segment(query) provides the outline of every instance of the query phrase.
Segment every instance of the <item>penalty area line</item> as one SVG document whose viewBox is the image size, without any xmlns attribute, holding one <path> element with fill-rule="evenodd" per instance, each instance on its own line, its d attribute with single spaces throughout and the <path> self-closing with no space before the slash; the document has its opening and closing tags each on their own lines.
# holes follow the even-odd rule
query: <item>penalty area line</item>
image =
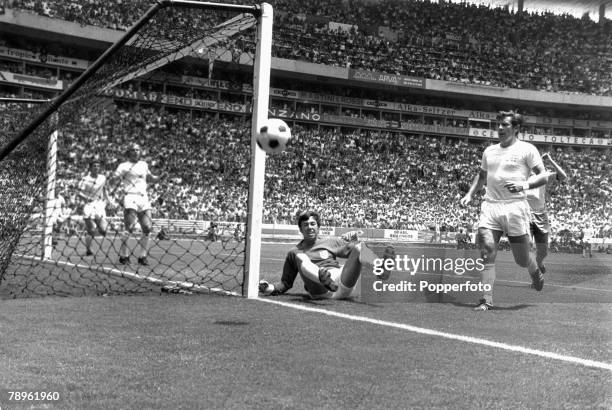
<svg viewBox="0 0 612 410">
<path fill-rule="evenodd" d="M 495 348 L 503 350 L 538 356 L 540 357 L 596 368 L 612 371 L 612 364 L 608 363 L 559 354 L 525 347 L 487 340 L 475 337 L 461 335 L 423 328 L 401 323 L 375 319 L 363 316 L 353 315 L 331 311 L 324 309 L 306 306 L 265 298 L 257 298 L 256 300 L 268 303 L 304 311 L 321 314 L 348 320 L 399 329 L 419 334 L 432 336 Z"/>
</svg>

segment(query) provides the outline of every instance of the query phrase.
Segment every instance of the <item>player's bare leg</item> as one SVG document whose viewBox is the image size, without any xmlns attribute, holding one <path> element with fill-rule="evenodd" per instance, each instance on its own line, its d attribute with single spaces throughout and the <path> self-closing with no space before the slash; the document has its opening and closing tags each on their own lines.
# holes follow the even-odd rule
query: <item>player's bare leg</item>
<svg viewBox="0 0 612 410">
<path fill-rule="evenodd" d="M 353 248 L 350 252 L 342 271 L 340 278 L 341 285 L 350 288 L 354 287 L 360 275 L 362 266 L 361 261 L 361 257 L 362 243 L 355 243 Z"/>
<path fill-rule="evenodd" d="M 152 223 L 151 212 L 149 209 L 138 214 L 138 217 L 142 232 L 142 235 L 139 241 L 140 248 L 140 252 L 138 258 L 138 263 L 141 265 L 148 265 L 147 256 L 150 243 L 150 238 L 149 236 L 152 230 Z"/>
<path fill-rule="evenodd" d="M 378 259 L 378 255 L 373 252 L 363 243 L 355 243 L 355 247 L 351 251 L 348 257 L 341 273 L 339 287 L 338 291 L 334 293 L 333 298 L 336 299 L 343 299 L 348 297 L 356 285 L 364 266 L 372 266 L 374 263 L 374 259 Z M 384 251 L 383 259 L 395 258 L 395 251 L 393 247 L 389 246 Z M 381 274 L 381 279 L 387 279 L 389 275 L 389 272 L 385 271 L 385 278 Z"/>
<path fill-rule="evenodd" d="M 131 233 L 132 233 L 136 223 L 137 217 L 136 211 L 133 209 L 125 209 L 124 214 L 124 229 L 122 233 L 121 239 L 121 243 L 119 253 L 119 264 L 125 264 L 129 263 L 130 251 L 128 245 L 128 240 Z"/>
<path fill-rule="evenodd" d="M 545 272 L 545 267 L 543 262 L 547 255 L 548 251 L 548 234 L 540 232 L 535 232 L 533 234 L 536 250 L 536 263 L 542 274 L 546 273 Z"/>
<path fill-rule="evenodd" d="M 101 236 L 99 247 L 101 248 L 102 246 L 102 242 L 103 242 L 107 232 L 108 227 L 108 223 L 105 218 L 97 218 L 96 217 L 95 222 L 97 226 L 97 231 Z"/>
<path fill-rule="evenodd" d="M 496 275 L 495 267 L 495 263 L 497 252 L 497 245 L 503 233 L 503 232 L 487 228 L 479 227 L 477 235 L 481 253 L 481 257 L 484 262 L 484 267 L 481 280 L 484 288 L 489 290 L 485 290 L 476 309 L 481 310 L 489 310 L 493 305 L 493 287 Z"/>
<path fill-rule="evenodd" d="M 96 233 L 96 225 L 94 221 L 90 218 L 88 218 L 84 220 L 84 221 L 87 234 L 85 239 L 86 251 L 86 255 L 89 256 L 93 255 L 92 247 L 91 246 L 94 239 L 94 237 Z"/>
<path fill-rule="evenodd" d="M 300 274 L 314 282 L 318 282 L 325 286 L 329 291 L 334 292 L 337 290 L 337 284 L 334 283 L 329 274 L 326 268 L 321 268 L 317 265 L 312 262 L 308 256 L 304 253 L 298 253 L 296 256 L 298 262 L 298 266 Z"/>
<path fill-rule="evenodd" d="M 541 273 L 536 262 L 535 258 L 530 251 L 531 242 L 528 234 L 520 236 L 512 236 L 508 237 L 515 262 L 520 266 L 527 269 L 532 281 L 532 287 L 538 291 L 542 290 L 544 283 Z"/>
</svg>

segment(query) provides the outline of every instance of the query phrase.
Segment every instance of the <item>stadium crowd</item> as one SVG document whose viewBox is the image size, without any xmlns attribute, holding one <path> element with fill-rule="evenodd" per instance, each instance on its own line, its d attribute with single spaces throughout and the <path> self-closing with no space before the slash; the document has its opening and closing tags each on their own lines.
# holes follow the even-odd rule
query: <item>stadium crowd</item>
<svg viewBox="0 0 612 410">
<path fill-rule="evenodd" d="M 267 158 L 264 212 L 264 222 L 292 224 L 298 211 L 315 208 L 321 212 L 324 224 L 330 226 L 428 230 L 437 226 L 441 231 L 454 232 L 461 228 L 471 230 L 478 213 L 478 202 L 467 208 L 459 207 L 459 200 L 467 189 L 487 142 L 470 142 L 449 137 L 419 137 L 404 134 L 342 133 L 337 130 L 319 131 L 308 129 L 296 124 L 293 128 L 294 139 L 289 149 L 281 154 Z M 212 115 L 192 116 L 187 111 L 161 112 L 153 107 L 132 108 L 110 106 L 102 115 L 84 116 L 64 133 L 59 150 L 59 191 L 67 200 L 68 206 L 74 207 L 75 186 L 86 169 L 87 159 L 93 156 L 101 160 L 106 173 L 110 174 L 123 159 L 128 142 L 137 141 L 143 148 L 143 157 L 161 180 L 149 187 L 155 218 L 245 222 L 246 214 L 249 167 L 249 126 L 238 117 L 216 118 Z M 549 206 L 554 232 L 574 231 L 580 227 L 597 235 L 610 236 L 610 208 L 607 201 L 612 193 L 610 188 L 611 168 L 604 154 L 558 147 L 551 155 L 571 175 L 568 183 L 553 186 Z M 117 210 L 116 204 L 108 209 L 110 216 Z"/>
<path fill-rule="evenodd" d="M 575 92 L 612 96 L 612 74 L 609 45 L 612 41 L 611 22 L 597 23 L 590 19 L 549 13 L 516 13 L 509 9 L 442 2 L 392 0 L 377 2 L 358 0 L 344 2 L 275 0 L 271 2 L 276 9 L 273 55 L 279 57 L 357 69 L 490 86 L 545 90 L 556 92 Z M 12 7 L 70 21 L 121 30 L 131 26 L 150 6 L 152 2 L 143 0 L 130 1 L 94 2 L 87 0 L 12 0 Z"/>
</svg>

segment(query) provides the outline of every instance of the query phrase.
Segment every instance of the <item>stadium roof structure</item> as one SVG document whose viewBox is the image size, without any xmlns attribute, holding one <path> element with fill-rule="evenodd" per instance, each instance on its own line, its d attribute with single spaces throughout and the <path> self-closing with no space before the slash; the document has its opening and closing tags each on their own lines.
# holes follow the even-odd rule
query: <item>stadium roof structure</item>
<svg viewBox="0 0 612 410">
<path fill-rule="evenodd" d="M 530 12 L 551 12 L 557 14 L 570 14 L 579 18 L 588 13 L 590 18 L 596 21 L 599 21 L 599 10 L 601 5 L 605 5 L 605 17 L 612 20 L 612 0 L 523 0 L 523 6 L 524 10 Z M 459 3 L 487 4 L 493 7 L 508 7 L 517 11 L 519 0 L 451 0 L 452 2 Z"/>
</svg>

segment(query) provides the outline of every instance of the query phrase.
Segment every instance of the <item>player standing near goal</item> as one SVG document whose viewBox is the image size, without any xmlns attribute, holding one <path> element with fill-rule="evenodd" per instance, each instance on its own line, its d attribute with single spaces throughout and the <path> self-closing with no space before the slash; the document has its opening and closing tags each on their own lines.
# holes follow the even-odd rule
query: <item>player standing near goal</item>
<svg viewBox="0 0 612 410">
<path fill-rule="evenodd" d="M 123 199 L 124 213 L 124 232 L 122 233 L 121 244 L 119 254 L 119 264 L 129 264 L 130 251 L 127 244 L 130 234 L 133 232 L 137 219 L 141 227 L 142 235 L 139 242 L 140 248 L 140 253 L 138 257 L 138 264 L 148 266 L 147 256 L 149 244 L 149 235 L 152 230 L 151 207 L 147 192 L 147 182 L 154 182 L 160 179 L 159 177 L 151 173 L 147 163 L 140 159 L 141 149 L 138 144 L 131 144 L 127 152 L 127 160 L 119 165 L 112 178 L 112 182 L 116 189 L 121 186 L 125 195 Z"/>
<path fill-rule="evenodd" d="M 311 211 L 300 213 L 297 223 L 303 238 L 296 246 L 289 251 L 285 259 L 280 283 L 271 284 L 264 280 L 259 283 L 259 291 L 267 295 L 276 295 L 281 294 L 292 288 L 295 278 L 300 274 L 306 290 L 313 299 L 345 299 L 349 297 L 359 277 L 364 258 L 372 258 L 368 254 L 376 256 L 358 241 L 358 232 L 348 232 L 341 237 L 319 238 L 320 220 L 318 213 Z M 383 258 L 394 258 L 395 254 L 392 248 L 388 247 Z M 340 265 L 336 258 L 347 258 L 344 266 Z"/>
<path fill-rule="evenodd" d="M 550 229 L 550 222 L 546 208 L 546 194 L 547 186 L 554 180 L 561 182 L 567 178 L 567 174 L 564 171 L 551 157 L 549 153 L 542 154 L 542 161 L 548 161 L 554 170 L 547 173 L 547 183 L 533 189 L 526 191 L 527 199 L 530 207 L 531 213 L 530 232 L 536 245 L 536 263 L 541 273 L 544 274 L 546 270 L 543 262 L 547 255 Z"/>
<path fill-rule="evenodd" d="M 85 242 L 86 244 L 86 256 L 94 255 L 91 248 L 92 243 L 97 232 L 104 237 L 107 231 L 106 209 L 106 203 L 110 202 L 106 188 L 106 177 L 100 173 L 100 162 L 92 158 L 89 163 L 88 174 L 83 177 L 78 184 L 78 199 L 84 202 L 83 207 L 83 217 L 87 234 Z"/>
<path fill-rule="evenodd" d="M 520 266 L 527 268 L 532 280 L 532 287 L 539 291 L 543 288 L 544 280 L 534 258 L 530 253 L 530 239 L 529 235 L 530 219 L 530 211 L 525 191 L 546 184 L 547 176 L 540 154 L 532 144 L 518 140 L 518 134 L 524 121 L 520 114 L 510 111 L 500 112 L 498 132 L 500 142 L 485 149 L 479 171 L 466 195 L 460 201 L 461 205 L 468 205 L 476 193 L 486 184 L 486 194 L 482 203 L 478 227 L 478 242 L 485 265 L 482 274 L 482 283 L 490 290 L 485 292 L 479 302 L 476 310 L 490 310 L 493 305 L 492 295 L 495 278 L 495 261 L 498 243 L 504 232 L 508 237 L 515 262 Z M 536 175 L 529 178 L 531 171 Z"/>
<path fill-rule="evenodd" d="M 64 196 L 60 193 L 58 193 L 55 198 L 48 201 L 47 206 L 50 210 L 49 217 L 49 223 L 52 227 L 54 234 L 60 235 L 63 230 L 66 235 L 70 234 L 70 225 L 72 210 L 68 207 Z M 57 238 L 53 234 L 52 243 L 53 245 L 57 245 Z"/>
</svg>

